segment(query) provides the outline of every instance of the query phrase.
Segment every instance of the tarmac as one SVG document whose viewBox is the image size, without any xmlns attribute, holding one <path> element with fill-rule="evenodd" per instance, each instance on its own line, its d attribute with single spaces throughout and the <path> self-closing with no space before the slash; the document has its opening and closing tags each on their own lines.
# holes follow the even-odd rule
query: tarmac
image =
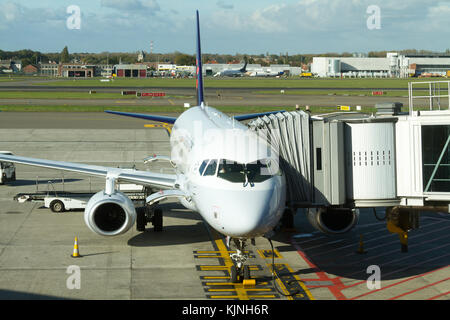
<svg viewBox="0 0 450 320">
<path fill-rule="evenodd" d="M 175 201 L 160 204 L 164 214 L 164 231 L 155 233 L 150 223 L 145 232 L 138 232 L 135 227 L 118 237 L 102 237 L 91 232 L 84 223 L 82 210 L 55 214 L 40 203 L 17 203 L 12 198 L 18 193 L 48 190 L 48 180 L 55 180 L 54 188 L 73 191 L 90 190 L 95 192 L 104 188 L 104 180 L 64 172 L 64 186 L 61 173 L 53 170 L 17 165 L 17 181 L 0 186 L 0 299 L 13 299 L 202 300 L 409 300 L 450 300 L 450 218 L 448 214 L 424 213 L 421 217 L 421 228 L 410 233 L 408 253 L 401 253 L 398 236 L 387 232 L 382 209 L 375 216 L 371 210 L 361 210 L 360 221 L 351 232 L 336 237 L 314 231 L 300 209 L 295 216 L 294 230 L 277 229 L 273 240 L 274 248 L 273 253 L 267 239 L 256 239 L 256 244 L 248 246 L 252 276 L 256 281 L 255 286 L 246 287 L 241 284 L 230 284 L 228 270 L 230 260 L 223 236 L 215 232 L 204 222 L 199 214 L 185 209 Z M 163 164 L 144 165 L 142 159 L 151 154 L 169 155 L 168 133 L 159 128 L 144 128 L 146 121 L 119 117 L 100 113 L 69 114 L 57 121 L 54 114 L 44 113 L 49 121 L 32 113 L 5 113 L 0 114 L 0 150 L 11 150 L 15 155 L 110 166 L 133 165 L 142 170 L 171 171 L 170 167 Z M 71 258 L 75 236 L 82 258 Z M 272 253 L 278 280 L 272 281 Z M 357 254 L 362 236 L 364 254 Z M 375 282 L 377 273 L 381 282 Z"/>
</svg>

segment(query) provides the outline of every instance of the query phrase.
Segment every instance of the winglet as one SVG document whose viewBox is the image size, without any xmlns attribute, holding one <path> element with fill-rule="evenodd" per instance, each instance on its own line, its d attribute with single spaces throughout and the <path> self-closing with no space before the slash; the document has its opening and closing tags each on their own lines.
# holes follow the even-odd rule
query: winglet
<svg viewBox="0 0 450 320">
<path fill-rule="evenodd" d="M 196 72 L 196 82 L 197 96 L 197 100 L 198 106 L 202 106 L 204 101 L 203 79 L 201 49 L 200 34 L 199 13 L 197 9 L 196 13 L 197 25 L 197 43 Z"/>
</svg>

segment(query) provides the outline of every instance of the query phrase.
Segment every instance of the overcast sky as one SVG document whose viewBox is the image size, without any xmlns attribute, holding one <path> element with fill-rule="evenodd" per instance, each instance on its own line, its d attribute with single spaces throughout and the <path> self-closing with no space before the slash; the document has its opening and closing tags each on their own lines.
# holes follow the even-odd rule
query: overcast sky
<svg viewBox="0 0 450 320">
<path fill-rule="evenodd" d="M 164 53 L 178 51 L 191 54 L 195 52 L 195 10 L 199 9 L 200 13 L 203 53 L 244 53 L 255 54 L 276 53 L 291 54 L 337 52 L 364 52 L 382 50 L 397 50 L 410 48 L 443 51 L 450 47 L 450 1 L 426 0 L 285 0 L 278 1 L 264 0 L 69 0 L 0 0 L 0 49 L 5 50 L 31 49 L 43 52 L 60 52 L 66 44 L 71 52 L 135 52 L 139 50 L 150 51 L 150 41 L 153 41 L 153 51 Z M 73 13 L 67 13 L 67 8 L 72 5 L 77 5 L 82 13 L 77 21 Z M 72 29 L 80 21 L 79 29 Z"/>
</svg>

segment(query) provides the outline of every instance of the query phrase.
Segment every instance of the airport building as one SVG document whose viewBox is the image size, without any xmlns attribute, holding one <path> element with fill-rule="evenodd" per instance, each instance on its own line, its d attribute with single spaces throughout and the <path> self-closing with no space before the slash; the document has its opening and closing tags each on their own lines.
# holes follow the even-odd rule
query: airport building
<svg viewBox="0 0 450 320">
<path fill-rule="evenodd" d="M 114 65 L 108 64 L 104 64 L 100 65 L 96 65 L 95 68 L 95 76 L 104 77 L 108 77 L 112 75 L 113 73 Z"/>
<path fill-rule="evenodd" d="M 95 73 L 95 71 L 94 71 L 96 67 L 95 65 L 90 65 L 75 63 L 64 63 L 58 65 L 58 75 L 61 77 L 66 77 L 73 78 L 71 77 L 79 78 L 77 77 L 85 78 L 89 78 L 94 77 Z"/>
<path fill-rule="evenodd" d="M 115 65 L 113 69 L 114 75 L 115 73 L 117 77 L 134 78 L 143 78 L 147 77 L 147 65 L 143 64 L 118 64 L 120 65 Z"/>
<path fill-rule="evenodd" d="M 54 77 L 58 76 L 58 64 L 54 62 L 50 63 L 50 62 L 48 63 L 41 63 L 39 64 L 40 74 L 42 76 L 49 76 Z"/>
<path fill-rule="evenodd" d="M 22 67 L 22 72 L 27 75 L 37 75 L 39 71 L 39 67 L 31 64 L 29 65 L 28 65 L 23 68 Z"/>
<path fill-rule="evenodd" d="M 371 57 L 314 57 L 311 67 L 311 71 L 315 76 L 322 77 L 351 77 L 355 78 L 374 77 L 396 77 L 405 78 L 411 76 L 447 76 L 450 66 L 450 54 L 446 55 L 429 54 L 401 55 L 395 52 L 389 52 L 385 58 Z"/>
</svg>

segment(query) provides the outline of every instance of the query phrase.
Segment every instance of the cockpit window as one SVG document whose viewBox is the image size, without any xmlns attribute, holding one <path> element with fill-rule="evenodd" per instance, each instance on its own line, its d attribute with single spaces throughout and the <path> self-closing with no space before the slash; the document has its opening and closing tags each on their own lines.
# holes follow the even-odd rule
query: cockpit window
<svg viewBox="0 0 450 320">
<path fill-rule="evenodd" d="M 216 173 L 217 164 L 217 160 L 213 159 L 212 161 L 211 159 L 203 174 L 203 176 L 214 176 Z"/>
<path fill-rule="evenodd" d="M 201 165 L 200 164 L 199 171 L 200 175 L 205 176 L 213 176 L 216 174 L 217 162 L 219 162 L 215 159 L 211 159 L 213 160 L 204 160 Z"/>
<path fill-rule="evenodd" d="M 219 164 L 218 177 L 233 183 L 255 183 L 262 182 L 268 179 L 274 175 L 270 169 L 270 162 L 264 160 L 246 164 L 239 163 L 234 161 L 226 160 L 221 160 Z"/>
<path fill-rule="evenodd" d="M 210 160 L 204 160 L 201 165 L 200 164 L 199 171 L 200 175 L 203 175 L 203 171 L 204 171 L 209 161 Z"/>
</svg>

